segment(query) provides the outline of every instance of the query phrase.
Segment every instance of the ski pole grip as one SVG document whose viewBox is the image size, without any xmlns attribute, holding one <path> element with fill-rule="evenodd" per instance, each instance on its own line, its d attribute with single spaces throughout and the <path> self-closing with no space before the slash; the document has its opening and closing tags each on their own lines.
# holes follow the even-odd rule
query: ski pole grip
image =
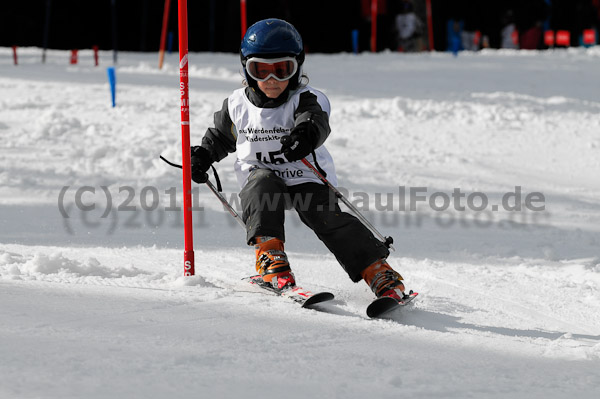
<svg viewBox="0 0 600 399">
<path fill-rule="evenodd" d="M 393 249 L 392 245 L 394 241 L 392 237 L 390 236 L 386 237 L 385 238 L 384 244 L 387 248 L 391 248 Z"/>
</svg>

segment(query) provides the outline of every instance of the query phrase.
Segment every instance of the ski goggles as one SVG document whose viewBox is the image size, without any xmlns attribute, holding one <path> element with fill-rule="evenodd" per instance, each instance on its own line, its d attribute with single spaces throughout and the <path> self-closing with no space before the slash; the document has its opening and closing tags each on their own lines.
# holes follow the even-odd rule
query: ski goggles
<svg viewBox="0 0 600 399">
<path fill-rule="evenodd" d="M 251 78 L 257 81 L 264 82 L 272 77 L 279 81 L 285 81 L 290 79 L 298 71 L 298 61 L 293 57 L 286 57 L 271 59 L 259 58 L 251 57 L 246 62 L 246 71 Z"/>
</svg>

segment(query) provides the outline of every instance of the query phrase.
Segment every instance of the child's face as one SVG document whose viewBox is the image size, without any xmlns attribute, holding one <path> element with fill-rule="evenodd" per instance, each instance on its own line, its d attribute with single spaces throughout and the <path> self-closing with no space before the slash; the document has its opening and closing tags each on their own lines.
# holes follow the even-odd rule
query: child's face
<svg viewBox="0 0 600 399">
<path fill-rule="evenodd" d="M 280 96 L 282 92 L 286 89 L 289 83 L 289 80 L 283 81 L 279 81 L 273 78 L 271 78 L 263 82 L 259 81 L 257 83 L 260 90 L 269 98 L 276 98 Z"/>
</svg>

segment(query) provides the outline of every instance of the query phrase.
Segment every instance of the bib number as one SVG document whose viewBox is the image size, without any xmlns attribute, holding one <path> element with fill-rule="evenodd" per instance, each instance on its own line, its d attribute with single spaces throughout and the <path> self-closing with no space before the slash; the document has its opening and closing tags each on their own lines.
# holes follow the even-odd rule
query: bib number
<svg viewBox="0 0 600 399">
<path fill-rule="evenodd" d="M 282 151 L 270 151 L 272 152 L 268 152 L 268 157 L 263 157 L 263 153 L 261 152 L 257 152 L 256 155 L 257 160 L 264 163 L 278 164 L 282 164 L 286 162 L 286 161 L 281 152 Z"/>
</svg>

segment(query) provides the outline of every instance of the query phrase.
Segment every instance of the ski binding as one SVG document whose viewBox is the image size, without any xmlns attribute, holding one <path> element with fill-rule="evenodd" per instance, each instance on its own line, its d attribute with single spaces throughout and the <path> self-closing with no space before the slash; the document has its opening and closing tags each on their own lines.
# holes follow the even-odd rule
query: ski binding
<svg viewBox="0 0 600 399">
<path fill-rule="evenodd" d="M 284 289 L 280 290 L 274 288 L 271 284 L 264 282 L 260 275 L 256 275 L 242 279 L 253 285 L 276 295 L 288 298 L 299 304 L 304 308 L 309 308 L 319 303 L 332 300 L 334 299 L 334 294 L 327 292 L 323 292 L 313 293 L 298 286 L 285 287 Z"/>
</svg>

